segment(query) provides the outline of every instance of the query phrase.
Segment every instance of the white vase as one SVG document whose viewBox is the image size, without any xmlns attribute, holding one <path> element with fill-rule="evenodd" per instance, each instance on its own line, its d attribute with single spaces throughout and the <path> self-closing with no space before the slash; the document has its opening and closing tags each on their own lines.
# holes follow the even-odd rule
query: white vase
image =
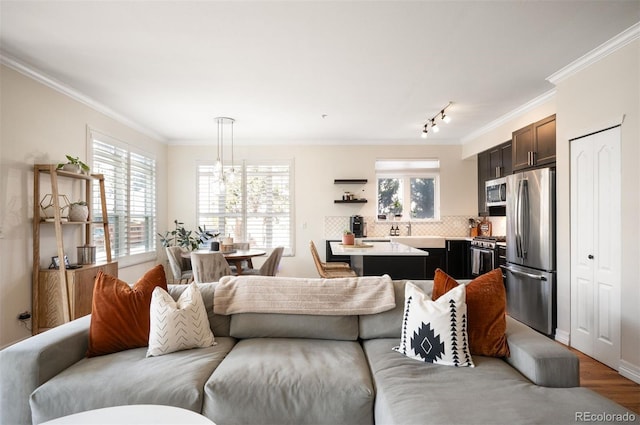
<svg viewBox="0 0 640 425">
<path fill-rule="evenodd" d="M 67 163 L 68 164 L 64 164 L 62 168 L 65 171 L 75 173 L 81 173 L 82 170 L 81 169 L 80 165 Z"/>
<path fill-rule="evenodd" d="M 70 206 L 68 217 L 69 221 L 78 222 L 88 221 L 89 211 L 88 206 L 83 205 L 74 204 Z"/>
</svg>

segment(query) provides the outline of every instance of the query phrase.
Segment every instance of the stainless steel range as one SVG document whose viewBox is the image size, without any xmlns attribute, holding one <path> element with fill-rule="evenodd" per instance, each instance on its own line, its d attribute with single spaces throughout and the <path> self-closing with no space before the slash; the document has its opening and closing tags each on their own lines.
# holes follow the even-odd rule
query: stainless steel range
<svg viewBox="0 0 640 425">
<path fill-rule="evenodd" d="M 504 242 L 506 238 L 502 237 L 477 236 L 470 242 L 471 256 L 471 272 L 473 276 L 478 276 L 499 267 L 499 255 L 498 250 L 499 242 Z"/>
</svg>

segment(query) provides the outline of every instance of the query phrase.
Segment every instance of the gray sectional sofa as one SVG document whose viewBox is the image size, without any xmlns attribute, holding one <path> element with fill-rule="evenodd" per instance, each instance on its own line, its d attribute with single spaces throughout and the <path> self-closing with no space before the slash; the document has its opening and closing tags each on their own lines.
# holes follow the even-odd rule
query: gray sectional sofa
<svg viewBox="0 0 640 425">
<path fill-rule="evenodd" d="M 0 351 L 1 405 L 0 424 L 38 423 L 85 410 L 125 404 L 157 404 L 181 407 L 201 413 L 219 425 L 246 424 L 473 424 L 577 423 L 580 415 L 597 413 L 607 422 L 638 417 L 619 405 L 579 386 L 578 358 L 562 346 L 509 318 L 507 332 L 511 355 L 508 359 L 473 356 L 474 368 L 458 368 L 419 362 L 391 350 L 399 341 L 404 295 L 404 281 L 394 281 L 397 308 L 376 314 L 357 316 L 323 316 L 245 313 L 228 316 L 214 315 L 212 309 L 215 283 L 200 285 L 217 345 L 177 352 L 157 357 L 145 357 L 146 347 L 86 359 L 90 317 L 82 318 L 20 342 Z M 184 286 L 170 286 L 170 294 L 177 299 Z M 432 281 L 416 282 L 425 290 L 430 292 Z"/>
</svg>

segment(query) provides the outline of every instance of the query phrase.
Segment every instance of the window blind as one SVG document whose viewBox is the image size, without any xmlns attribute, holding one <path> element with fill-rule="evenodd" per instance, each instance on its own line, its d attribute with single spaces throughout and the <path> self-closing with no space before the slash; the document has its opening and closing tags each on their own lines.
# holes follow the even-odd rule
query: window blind
<svg viewBox="0 0 640 425">
<path fill-rule="evenodd" d="M 232 237 L 237 241 L 249 242 L 251 247 L 268 250 L 280 246 L 285 247 L 285 255 L 291 255 L 293 251 L 292 177 L 292 166 L 290 162 L 267 163 L 245 163 L 236 168 L 236 177 L 222 185 L 214 179 L 213 164 L 202 164 L 198 166 L 198 224 L 209 230 L 219 231 L 223 235 Z M 225 167 L 225 172 L 230 171 L 230 167 Z"/>
<path fill-rule="evenodd" d="M 107 212 L 111 239 L 112 254 L 114 258 L 124 258 L 149 253 L 155 253 L 156 211 L 156 164 L 153 158 L 131 151 L 125 147 L 93 136 L 93 172 L 103 174 L 105 178 L 105 191 Z M 96 247 L 96 260 L 101 261 L 107 260 L 103 242 L 104 234 L 102 227 L 94 226 L 93 237 Z M 96 221 L 102 221 L 102 212 L 100 208 L 100 195 L 98 185 L 93 185 L 93 215 Z"/>
</svg>

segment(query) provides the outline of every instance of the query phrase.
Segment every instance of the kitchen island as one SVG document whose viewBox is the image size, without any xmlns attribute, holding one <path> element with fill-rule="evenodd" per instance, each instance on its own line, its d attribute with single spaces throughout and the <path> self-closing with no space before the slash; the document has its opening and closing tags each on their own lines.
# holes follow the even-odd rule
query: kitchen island
<svg viewBox="0 0 640 425">
<path fill-rule="evenodd" d="M 393 279 L 408 279 L 425 280 L 428 252 L 395 242 L 365 242 L 361 245 L 343 245 L 339 242 L 330 242 L 332 254 L 342 256 L 346 255 L 350 256 L 351 267 L 361 276 L 375 276 L 387 274 Z"/>
</svg>

